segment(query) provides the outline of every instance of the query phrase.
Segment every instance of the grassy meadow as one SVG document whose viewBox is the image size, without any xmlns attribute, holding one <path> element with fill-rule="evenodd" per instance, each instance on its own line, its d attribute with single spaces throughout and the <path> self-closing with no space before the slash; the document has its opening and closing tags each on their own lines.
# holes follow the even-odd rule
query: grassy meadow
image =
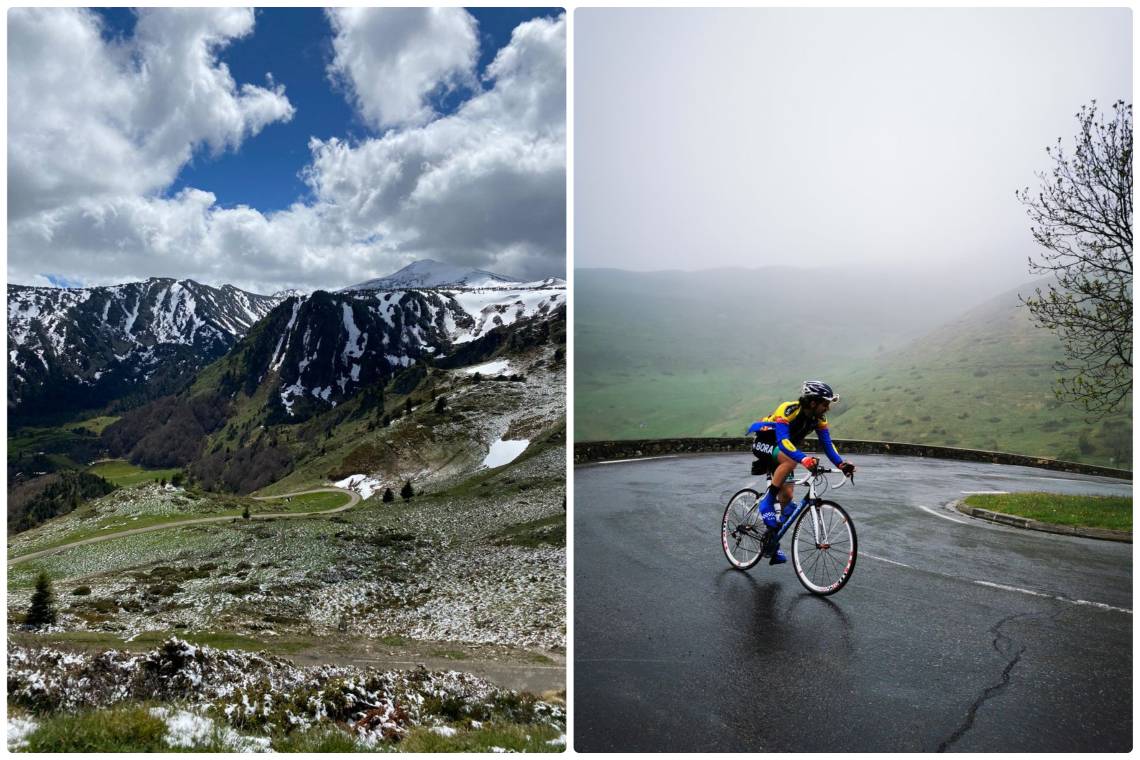
<svg viewBox="0 0 1140 760">
<path fill-rule="evenodd" d="M 158 480 L 170 480 L 174 474 L 180 472 L 180 468 L 148 469 L 135 465 L 125 460 L 117 459 L 97 462 L 87 468 L 87 472 L 101 477 L 121 487 L 128 487 Z"/>
</svg>

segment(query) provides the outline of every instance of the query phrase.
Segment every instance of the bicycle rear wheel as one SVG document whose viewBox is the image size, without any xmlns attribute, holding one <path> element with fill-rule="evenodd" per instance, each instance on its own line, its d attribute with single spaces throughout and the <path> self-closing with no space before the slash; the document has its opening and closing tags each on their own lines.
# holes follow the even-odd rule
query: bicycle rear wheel
<svg viewBox="0 0 1140 760">
<path fill-rule="evenodd" d="M 848 515 L 837 503 L 822 500 L 817 506 L 805 508 L 798 519 L 793 532 L 792 560 L 795 572 L 801 583 L 812 593 L 823 596 L 834 594 L 846 584 L 853 572 L 857 556 L 857 541 L 855 529 Z"/>
<path fill-rule="evenodd" d="M 766 529 L 756 508 L 761 496 L 755 489 L 743 489 L 735 494 L 727 504 L 722 521 L 722 548 L 730 564 L 739 569 L 746 570 L 756 565 L 762 556 L 764 536 Z"/>
</svg>

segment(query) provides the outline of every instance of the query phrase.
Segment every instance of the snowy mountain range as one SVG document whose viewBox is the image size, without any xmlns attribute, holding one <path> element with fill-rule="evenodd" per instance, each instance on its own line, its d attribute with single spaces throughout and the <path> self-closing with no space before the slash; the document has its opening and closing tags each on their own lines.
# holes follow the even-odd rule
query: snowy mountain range
<svg viewBox="0 0 1140 760">
<path fill-rule="evenodd" d="M 283 291 L 270 296 L 252 294 L 227 285 L 215 289 L 190 280 L 159 278 L 116 286 L 68 289 L 10 285 L 8 289 L 9 414 L 19 422 L 35 422 L 34 418 L 102 407 L 122 399 L 145 400 L 177 391 L 193 380 L 197 372 L 236 347 L 242 352 L 239 373 L 248 387 L 271 381 L 277 386 L 272 396 L 290 417 L 300 414 L 293 403 L 306 398 L 301 407 L 334 405 L 369 384 L 381 381 L 424 357 L 441 358 L 465 344 L 476 343 L 498 327 L 508 327 L 520 321 L 548 317 L 566 303 L 566 282 L 556 278 L 521 284 L 499 275 L 425 260 L 417 262 L 393 274 L 334 293 Z"/>
<path fill-rule="evenodd" d="M 557 287 L 566 283 L 562 280 L 554 278 L 538 282 L 522 282 L 508 277 L 483 270 L 468 268 L 428 259 L 415 262 L 390 275 L 343 288 L 341 292 L 417 288 L 462 288 L 466 289 L 528 287 Z"/>
<path fill-rule="evenodd" d="M 566 303 L 566 288 L 500 288 L 489 290 L 441 290 L 429 289 L 371 290 L 330 293 L 319 291 L 304 297 L 290 298 L 275 309 L 227 358 L 225 371 L 241 378 L 246 389 L 271 382 L 270 406 L 280 405 L 285 417 L 298 419 L 313 411 L 336 405 L 366 387 L 384 383 L 396 373 L 426 357 L 446 363 L 448 357 L 465 346 L 487 339 L 497 346 L 490 334 L 497 328 L 550 318 Z"/>
<path fill-rule="evenodd" d="M 91 407 L 107 403 L 149 384 L 159 392 L 221 356 L 282 300 L 281 296 L 255 295 L 228 285 L 216 288 L 188 280 L 152 278 L 145 281 L 105 287 L 61 288 L 8 285 L 8 410 L 17 416 Z"/>
</svg>

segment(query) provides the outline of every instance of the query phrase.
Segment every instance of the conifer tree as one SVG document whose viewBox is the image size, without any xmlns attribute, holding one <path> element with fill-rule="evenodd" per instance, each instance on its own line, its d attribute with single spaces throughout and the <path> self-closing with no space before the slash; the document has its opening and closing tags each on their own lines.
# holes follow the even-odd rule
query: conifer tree
<svg viewBox="0 0 1140 760">
<path fill-rule="evenodd" d="M 54 597 L 50 578 L 46 572 L 40 572 L 37 577 L 34 591 L 31 598 L 30 605 L 26 620 L 27 625 L 37 627 L 54 624 L 57 618 L 54 602 Z"/>
</svg>

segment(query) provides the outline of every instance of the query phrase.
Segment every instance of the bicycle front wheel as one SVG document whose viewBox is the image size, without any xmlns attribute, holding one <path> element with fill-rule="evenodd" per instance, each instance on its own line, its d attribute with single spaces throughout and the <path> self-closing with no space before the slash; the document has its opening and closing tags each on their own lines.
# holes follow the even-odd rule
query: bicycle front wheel
<svg viewBox="0 0 1140 760">
<path fill-rule="evenodd" d="M 727 504 L 722 521 L 722 548 L 730 564 L 739 569 L 746 570 L 756 565 L 762 554 L 763 537 L 766 530 L 757 510 L 760 495 L 755 489 L 743 489 L 735 494 Z"/>
<path fill-rule="evenodd" d="M 857 554 L 857 541 L 855 529 L 848 515 L 838 504 L 828 501 L 822 501 L 803 510 L 794 528 L 792 549 L 794 570 L 801 583 L 814 594 L 825 596 L 838 592 L 849 580 L 854 570 Z"/>
</svg>

